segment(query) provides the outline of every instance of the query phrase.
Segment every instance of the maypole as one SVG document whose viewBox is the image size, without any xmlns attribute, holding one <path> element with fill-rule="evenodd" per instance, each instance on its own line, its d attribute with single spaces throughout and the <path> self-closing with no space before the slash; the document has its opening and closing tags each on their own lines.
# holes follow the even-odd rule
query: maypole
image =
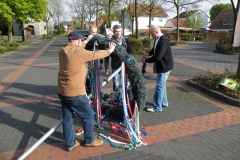
<svg viewBox="0 0 240 160">
<path fill-rule="evenodd" d="M 100 81 L 100 77 L 99 64 L 98 60 L 94 60 L 93 73 L 92 78 L 92 95 L 93 95 L 92 99 L 93 103 L 92 103 L 95 113 L 96 127 L 102 128 L 102 122 L 101 105 L 101 94 Z M 98 48 L 98 44 L 97 41 L 94 41 L 94 50 L 95 52 Z"/>
<path fill-rule="evenodd" d="M 110 143 L 111 146 L 115 148 L 121 148 L 129 150 L 136 149 L 136 147 L 140 146 L 141 145 L 146 145 L 146 143 L 142 142 L 140 134 L 141 134 L 139 127 L 139 116 L 138 112 L 137 105 L 135 105 L 134 113 L 132 113 L 131 108 L 132 107 L 127 107 L 130 105 L 127 99 L 128 97 L 126 89 L 126 77 L 125 66 L 124 62 L 122 62 L 121 71 L 121 86 L 122 92 L 121 90 L 123 109 L 123 114 L 124 118 L 123 119 L 123 123 L 118 124 L 111 122 L 110 123 L 112 126 L 112 130 L 118 135 L 124 138 L 129 140 L 129 143 L 121 142 L 113 139 L 104 135 L 105 134 L 100 134 L 99 137 L 100 138 Z M 147 135 L 145 132 L 141 133 L 145 136 Z M 130 112 L 131 116 L 128 116 Z"/>
</svg>

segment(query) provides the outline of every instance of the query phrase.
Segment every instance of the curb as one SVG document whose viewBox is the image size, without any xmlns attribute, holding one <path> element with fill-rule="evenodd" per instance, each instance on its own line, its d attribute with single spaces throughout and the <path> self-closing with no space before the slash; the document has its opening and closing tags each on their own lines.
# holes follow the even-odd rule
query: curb
<svg viewBox="0 0 240 160">
<path fill-rule="evenodd" d="M 236 99 L 233 98 L 225 95 L 213 90 L 211 90 L 206 87 L 199 85 L 196 83 L 191 80 L 193 79 L 189 79 L 187 82 L 188 85 L 198 90 L 215 98 L 228 104 L 233 105 L 239 107 L 240 107 L 240 100 Z"/>
</svg>

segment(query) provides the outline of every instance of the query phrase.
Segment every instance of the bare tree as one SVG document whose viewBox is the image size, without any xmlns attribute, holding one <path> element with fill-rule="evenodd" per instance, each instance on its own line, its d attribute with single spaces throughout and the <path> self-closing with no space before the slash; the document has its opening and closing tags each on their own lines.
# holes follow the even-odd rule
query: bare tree
<svg viewBox="0 0 240 160">
<path fill-rule="evenodd" d="M 179 13 L 181 9 L 185 8 L 190 5 L 192 5 L 199 2 L 208 1 L 206 0 L 166 0 L 166 3 L 171 3 L 175 6 L 177 14 L 177 33 L 176 40 L 178 43 L 179 39 Z"/>
<path fill-rule="evenodd" d="M 153 16 L 160 13 L 160 12 L 164 11 L 161 6 L 167 1 L 165 0 L 145 0 L 144 4 L 142 5 L 141 6 L 142 10 L 144 10 L 144 11 L 149 17 L 149 26 L 151 26 L 152 16 Z M 149 36 L 150 39 L 150 31 L 148 36 Z"/>
<path fill-rule="evenodd" d="M 88 5 L 86 5 L 86 1 L 88 0 L 72 0 L 73 6 L 74 6 L 74 10 L 76 14 L 76 19 L 78 19 L 79 25 L 78 27 L 82 30 L 84 27 L 85 22 L 87 15 L 87 11 Z M 77 25 L 75 24 L 77 23 L 75 19 L 74 25 Z M 76 28 L 76 26 L 73 27 Z"/>
<path fill-rule="evenodd" d="M 115 8 L 116 11 L 116 7 L 114 7 L 115 4 L 118 8 L 119 7 L 119 3 L 123 1 L 121 0 L 100 0 L 102 1 L 98 1 L 97 5 L 101 6 L 102 7 L 104 8 L 102 9 L 106 9 L 106 12 L 108 15 L 107 27 L 109 28 L 111 25 L 111 14 L 112 8 Z"/>
<path fill-rule="evenodd" d="M 51 18 L 53 17 L 52 13 L 48 10 L 47 9 L 46 14 L 43 20 L 46 24 L 47 36 L 49 33 L 49 27 L 48 23 Z"/>
<path fill-rule="evenodd" d="M 133 32 L 135 32 L 136 36 L 137 39 L 138 37 L 138 18 L 141 14 L 142 12 L 143 14 L 143 8 L 138 5 L 141 5 L 142 1 L 136 0 L 130 0 L 130 2 L 127 9 L 127 13 L 129 18 L 131 22 Z M 134 21 L 135 23 L 135 27 L 136 27 L 134 30 Z M 141 4 L 138 4 L 139 3 Z"/>
<path fill-rule="evenodd" d="M 58 32 L 60 36 L 60 20 L 63 16 L 65 12 L 64 11 L 64 5 L 63 0 L 48 0 L 50 9 L 51 12 L 52 10 L 53 16 L 57 19 L 58 25 Z"/>
</svg>

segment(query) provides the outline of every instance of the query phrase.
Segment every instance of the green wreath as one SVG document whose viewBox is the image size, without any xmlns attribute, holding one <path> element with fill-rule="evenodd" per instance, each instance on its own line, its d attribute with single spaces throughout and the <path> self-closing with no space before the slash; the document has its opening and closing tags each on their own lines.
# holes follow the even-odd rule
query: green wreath
<svg viewBox="0 0 240 160">
<path fill-rule="evenodd" d="M 102 35 L 96 34 L 98 35 L 93 36 L 91 40 L 86 45 L 85 49 L 90 50 L 92 50 L 94 45 L 94 41 L 97 41 L 98 45 L 98 49 L 103 50 L 104 50 L 109 47 L 109 42 L 114 42 L 117 44 L 113 53 L 110 55 L 112 59 L 116 59 L 120 60 L 125 63 L 126 69 L 131 86 L 129 93 L 131 107 L 133 110 L 135 102 L 136 101 L 138 108 L 139 113 L 144 109 L 146 101 L 147 95 L 147 89 L 145 84 L 145 80 L 142 74 L 140 69 L 138 67 L 134 58 L 131 54 L 128 54 L 124 48 L 115 41 L 104 37 Z M 119 113 L 123 113 L 123 112 L 119 111 L 123 108 L 115 107 L 111 106 L 113 105 L 108 104 L 107 99 L 106 97 L 111 98 L 111 96 L 115 96 L 119 94 L 119 90 L 112 92 L 112 94 L 108 95 L 103 95 L 102 98 L 102 105 L 103 113 L 107 112 L 109 116 L 114 118 L 121 119 L 122 119 L 122 114 L 120 116 Z M 91 81 L 93 65 L 89 61 L 87 80 L 90 85 Z M 87 91 L 89 91 L 88 88 Z"/>
</svg>

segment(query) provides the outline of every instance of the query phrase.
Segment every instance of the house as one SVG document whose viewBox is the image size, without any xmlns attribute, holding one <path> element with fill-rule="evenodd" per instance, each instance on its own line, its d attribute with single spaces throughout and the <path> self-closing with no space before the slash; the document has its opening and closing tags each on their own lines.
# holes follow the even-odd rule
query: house
<svg viewBox="0 0 240 160">
<path fill-rule="evenodd" d="M 157 25 L 161 27 L 165 26 L 166 23 L 169 17 L 168 15 L 161 6 L 159 6 L 155 5 L 153 8 L 151 22 L 151 24 L 153 24 Z M 149 14 L 150 12 L 146 5 L 143 5 L 139 4 L 138 7 L 139 14 L 138 19 L 138 28 L 139 32 L 141 32 L 149 29 Z M 129 4 L 128 7 L 128 12 L 131 12 L 127 15 L 126 13 L 126 17 L 124 19 L 124 28 L 130 29 L 131 31 L 135 31 L 136 27 L 135 20 L 133 20 L 133 25 L 132 27 L 132 22 L 130 19 L 130 18 L 129 14 L 134 15 L 134 4 Z"/>
<path fill-rule="evenodd" d="M 231 9 L 223 9 L 212 22 L 210 26 L 209 27 L 211 31 L 220 32 L 228 32 L 233 31 L 234 23 L 234 17 L 233 10 Z"/>
<path fill-rule="evenodd" d="M 184 23 L 186 18 L 188 17 L 189 13 L 190 12 L 191 12 L 198 17 L 200 17 L 202 23 L 201 24 L 200 28 L 198 29 L 198 33 L 201 30 L 209 30 L 210 19 L 208 15 L 204 14 L 206 13 L 200 10 L 192 10 L 190 11 L 186 11 L 179 14 L 179 30 L 182 32 L 184 32 L 192 30 L 192 28 L 189 28 L 185 27 Z M 165 27 L 170 28 L 175 28 L 176 30 L 177 26 L 177 16 L 172 19 L 169 19 L 166 24 Z"/>
<path fill-rule="evenodd" d="M 47 34 L 47 28 L 46 24 L 49 24 L 48 25 L 48 34 L 53 34 L 53 28 L 54 26 L 53 17 L 50 11 L 48 10 L 46 14 L 46 16 L 42 21 L 38 22 L 31 18 L 29 18 L 29 22 L 28 23 L 24 23 L 23 26 L 15 21 L 13 24 L 13 36 L 21 36 L 22 34 L 22 28 L 28 27 L 33 28 L 32 35 L 38 36 L 40 35 Z M 46 18 L 48 22 L 46 23 Z M 25 34 L 26 36 L 26 33 Z"/>
<path fill-rule="evenodd" d="M 173 18 L 175 19 L 169 19 L 165 25 L 164 27 L 167 28 L 171 29 L 169 28 L 174 28 L 175 31 L 177 28 L 177 19 Z M 189 28 L 185 27 L 184 22 L 185 22 L 185 18 L 179 18 L 179 30 L 180 32 L 184 32 L 192 30 L 192 28 Z"/>
</svg>

